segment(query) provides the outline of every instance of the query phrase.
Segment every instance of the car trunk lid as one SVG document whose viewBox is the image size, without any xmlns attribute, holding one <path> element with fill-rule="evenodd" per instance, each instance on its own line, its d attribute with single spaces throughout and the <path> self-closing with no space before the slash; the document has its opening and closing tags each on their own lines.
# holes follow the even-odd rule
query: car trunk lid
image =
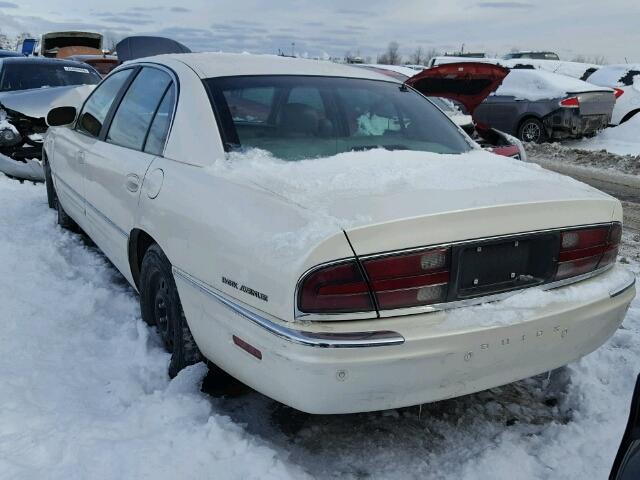
<svg viewBox="0 0 640 480">
<path fill-rule="evenodd" d="M 592 92 L 570 93 L 568 95 L 577 97 L 579 102 L 579 111 L 581 115 L 611 115 L 615 104 L 615 96 L 613 92 L 595 91 L 597 92 Z"/>
<path fill-rule="evenodd" d="M 497 65 L 475 62 L 465 62 L 447 64 L 424 70 L 404 82 L 426 96 L 434 96 L 447 98 L 462 104 L 471 115 L 479 104 L 488 96 L 498 88 L 504 79 L 509 73 L 509 69 Z"/>
</svg>

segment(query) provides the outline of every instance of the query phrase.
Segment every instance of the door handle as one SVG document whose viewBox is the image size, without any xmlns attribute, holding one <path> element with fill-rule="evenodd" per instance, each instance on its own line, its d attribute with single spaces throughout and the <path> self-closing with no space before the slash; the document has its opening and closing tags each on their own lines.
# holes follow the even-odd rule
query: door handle
<svg viewBox="0 0 640 480">
<path fill-rule="evenodd" d="M 79 164 L 84 164 L 85 162 L 85 155 L 84 151 L 78 151 L 76 156 Z"/>
<path fill-rule="evenodd" d="M 129 191 L 134 193 L 137 192 L 140 186 L 139 182 L 139 178 L 137 175 L 133 174 L 129 174 L 126 178 L 126 187 Z"/>
</svg>

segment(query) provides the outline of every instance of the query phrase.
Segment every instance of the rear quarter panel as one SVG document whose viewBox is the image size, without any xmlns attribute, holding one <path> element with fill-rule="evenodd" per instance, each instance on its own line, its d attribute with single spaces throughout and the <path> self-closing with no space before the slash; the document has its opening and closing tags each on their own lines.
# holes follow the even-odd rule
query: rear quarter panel
<svg viewBox="0 0 640 480">
<path fill-rule="evenodd" d="M 294 294 L 297 281 L 306 270 L 320 263 L 353 255 L 343 232 L 336 226 L 314 218 L 313 213 L 291 204 L 272 193 L 251 186 L 235 183 L 213 173 L 210 169 L 159 158 L 154 161 L 149 171 L 160 169 L 164 172 L 164 181 L 159 195 L 154 199 L 149 198 L 143 185 L 137 225 L 158 242 L 174 266 L 241 303 L 288 321 L 294 320 Z M 242 290 L 242 285 L 264 295 L 261 299 Z"/>
</svg>

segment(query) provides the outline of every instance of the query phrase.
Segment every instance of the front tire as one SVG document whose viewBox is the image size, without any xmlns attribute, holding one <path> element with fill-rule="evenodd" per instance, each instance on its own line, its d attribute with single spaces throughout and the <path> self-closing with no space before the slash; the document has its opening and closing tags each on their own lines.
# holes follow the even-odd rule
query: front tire
<svg viewBox="0 0 640 480">
<path fill-rule="evenodd" d="M 547 140 L 547 136 L 545 128 L 541 121 L 535 118 L 528 118 L 522 122 L 518 130 L 518 138 L 524 142 L 542 143 Z"/>
<path fill-rule="evenodd" d="M 60 227 L 64 229 L 76 232 L 78 231 L 78 227 L 76 223 L 66 212 L 62 206 L 56 195 L 55 198 L 55 207 L 57 210 L 57 222 Z"/>
<path fill-rule="evenodd" d="M 204 359 L 196 344 L 190 331 L 183 311 L 174 279 L 170 262 L 157 244 L 153 244 L 146 252 L 143 259 L 139 284 L 141 313 L 144 321 L 150 325 L 155 325 L 158 332 L 166 349 L 172 354 L 168 373 L 171 378 L 175 377 L 179 371 L 190 365 L 200 362 Z"/>
<path fill-rule="evenodd" d="M 49 165 L 47 161 L 43 162 L 43 167 L 45 179 L 46 192 L 47 196 L 47 201 L 49 208 L 54 209 L 56 208 L 55 192 L 52 180 L 51 170 Z"/>
</svg>

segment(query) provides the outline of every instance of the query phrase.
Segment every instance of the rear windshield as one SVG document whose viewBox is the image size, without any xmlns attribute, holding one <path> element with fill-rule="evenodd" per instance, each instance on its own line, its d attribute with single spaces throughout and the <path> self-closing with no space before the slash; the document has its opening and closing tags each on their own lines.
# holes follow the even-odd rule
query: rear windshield
<svg viewBox="0 0 640 480">
<path fill-rule="evenodd" d="M 68 86 L 72 85 L 95 84 L 99 83 L 101 78 L 91 67 L 71 64 L 61 62 L 58 64 L 53 63 L 27 62 L 22 62 L 18 63 L 5 63 L 0 74 L 0 91 L 8 91 L 34 89 L 46 87 Z"/>
<path fill-rule="evenodd" d="M 221 134 L 228 150 L 251 148 L 263 149 L 284 160 L 293 160 L 329 156 L 344 152 L 381 148 L 392 150 L 411 150 L 453 154 L 465 152 L 471 148 L 466 138 L 448 118 L 429 101 L 411 89 L 394 82 L 334 77 L 290 76 L 252 76 L 248 77 L 225 77 L 205 80 L 221 124 Z"/>
<path fill-rule="evenodd" d="M 119 66 L 119 62 L 115 60 L 111 61 L 112 60 L 85 60 L 85 63 L 89 64 L 94 68 L 103 76 L 105 76 L 117 67 Z"/>
</svg>

